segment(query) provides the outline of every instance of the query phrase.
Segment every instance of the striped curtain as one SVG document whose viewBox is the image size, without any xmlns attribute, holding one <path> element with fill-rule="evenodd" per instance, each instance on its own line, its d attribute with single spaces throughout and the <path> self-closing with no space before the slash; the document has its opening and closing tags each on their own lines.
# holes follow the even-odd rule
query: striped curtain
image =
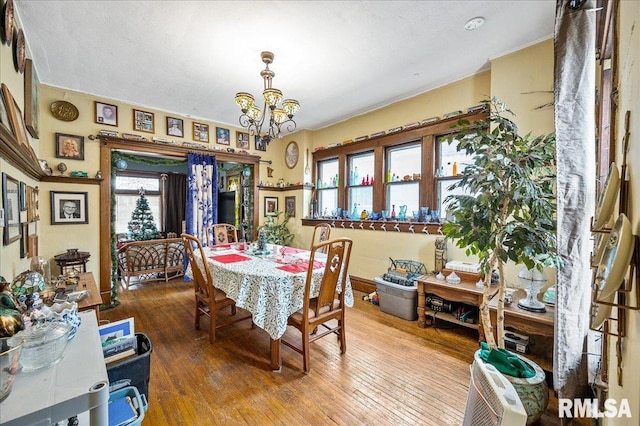
<svg viewBox="0 0 640 426">
<path fill-rule="evenodd" d="M 217 223 L 218 199 L 217 174 L 216 159 L 214 155 L 192 153 L 188 153 L 188 187 L 185 232 L 195 236 L 205 244 L 206 240 L 205 230 L 207 226 Z"/>
</svg>

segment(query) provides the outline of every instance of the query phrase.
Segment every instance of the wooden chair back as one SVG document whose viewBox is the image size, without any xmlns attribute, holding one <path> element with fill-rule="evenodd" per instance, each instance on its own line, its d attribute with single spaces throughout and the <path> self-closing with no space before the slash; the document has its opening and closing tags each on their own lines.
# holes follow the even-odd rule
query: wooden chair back
<svg viewBox="0 0 640 426">
<path fill-rule="evenodd" d="M 233 225 L 225 223 L 218 223 L 220 224 L 209 225 L 206 229 L 206 240 L 208 247 L 216 244 L 225 244 L 238 241 L 237 232 L 237 228 Z"/>
<path fill-rule="evenodd" d="M 311 247 L 319 243 L 321 243 L 330 239 L 331 228 L 330 224 L 326 223 L 321 223 L 314 226 L 314 229 L 312 237 Z M 326 252 L 328 246 L 325 246 L 322 252 Z"/>
</svg>

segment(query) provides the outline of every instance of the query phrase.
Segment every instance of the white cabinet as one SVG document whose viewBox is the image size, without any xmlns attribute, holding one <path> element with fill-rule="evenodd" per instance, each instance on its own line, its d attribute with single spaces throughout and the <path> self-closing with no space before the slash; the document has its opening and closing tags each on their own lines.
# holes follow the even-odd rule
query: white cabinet
<svg viewBox="0 0 640 426">
<path fill-rule="evenodd" d="M 80 312 L 82 322 L 74 338 L 70 341 L 65 349 L 62 360 L 56 365 L 30 373 L 19 373 L 16 377 L 12 392 L 0 405 L 0 425 L 4 426 L 47 425 L 63 420 L 88 410 L 91 425 L 102 426 L 108 425 L 108 409 L 109 389 L 108 378 L 101 347 L 95 310 Z"/>
</svg>

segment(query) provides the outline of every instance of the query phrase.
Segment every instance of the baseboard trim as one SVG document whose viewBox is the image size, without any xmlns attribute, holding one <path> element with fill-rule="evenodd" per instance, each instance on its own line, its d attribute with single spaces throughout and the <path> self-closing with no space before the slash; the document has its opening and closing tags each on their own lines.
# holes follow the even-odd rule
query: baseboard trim
<svg viewBox="0 0 640 426">
<path fill-rule="evenodd" d="M 377 287 L 375 281 L 366 278 L 350 275 L 350 278 L 352 289 L 364 292 L 368 294 L 376 291 Z"/>
</svg>

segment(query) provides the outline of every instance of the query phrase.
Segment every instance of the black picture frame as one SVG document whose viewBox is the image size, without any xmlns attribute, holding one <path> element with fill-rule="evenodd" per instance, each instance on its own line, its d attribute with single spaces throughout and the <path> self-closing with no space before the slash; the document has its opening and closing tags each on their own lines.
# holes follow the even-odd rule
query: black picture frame
<svg viewBox="0 0 640 426">
<path fill-rule="evenodd" d="M 285 214 L 286 214 L 290 217 L 295 217 L 296 205 L 296 197 L 294 196 L 286 196 L 285 199 Z"/>
<path fill-rule="evenodd" d="M 4 210 L 3 233 L 3 245 L 8 245 L 16 241 L 20 240 L 21 236 L 20 208 L 19 201 L 19 183 L 17 179 L 15 179 L 3 172 L 2 175 L 2 206 Z"/>
<path fill-rule="evenodd" d="M 184 137 L 184 123 L 182 119 L 171 117 L 166 117 L 167 124 L 167 135 L 172 136 L 180 137 Z"/>
<path fill-rule="evenodd" d="M 55 133 L 56 150 L 55 154 L 56 158 L 79 160 L 84 160 L 84 137 L 75 135 L 60 133 Z"/>
<path fill-rule="evenodd" d="M 278 212 L 278 198 L 276 197 L 265 197 L 264 200 L 264 215 L 265 217 L 272 216 L 276 216 Z"/>
<path fill-rule="evenodd" d="M 119 108 L 115 105 L 95 101 L 95 122 L 99 124 L 114 126 L 118 127 L 118 114 L 117 109 Z"/>
<path fill-rule="evenodd" d="M 72 192 L 50 191 L 51 217 L 51 225 L 85 224 L 89 223 L 88 218 L 88 192 Z M 75 204 L 75 208 L 66 211 L 71 217 L 65 217 L 65 205 Z"/>
<path fill-rule="evenodd" d="M 20 182 L 19 185 L 19 197 L 20 211 L 26 211 L 27 209 L 27 199 L 26 188 L 27 186 L 25 182 Z"/>
<path fill-rule="evenodd" d="M 256 135 L 254 138 L 255 150 L 258 151 L 262 151 L 266 152 L 266 144 L 260 137 Z"/>
</svg>

